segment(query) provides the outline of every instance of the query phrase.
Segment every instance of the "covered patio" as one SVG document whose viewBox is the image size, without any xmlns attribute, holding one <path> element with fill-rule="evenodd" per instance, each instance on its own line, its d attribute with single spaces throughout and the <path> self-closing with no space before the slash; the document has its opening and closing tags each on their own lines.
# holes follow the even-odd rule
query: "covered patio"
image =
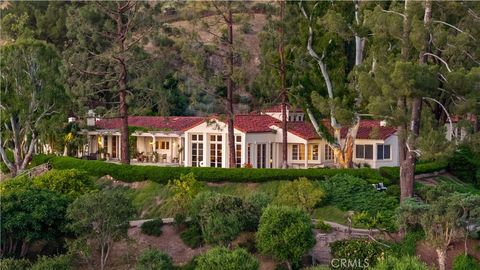
<svg viewBox="0 0 480 270">
<path fill-rule="evenodd" d="M 145 132 L 137 131 L 131 136 L 136 137 L 136 151 L 133 155 L 133 163 L 137 164 L 173 166 L 178 166 L 182 163 L 183 141 L 184 141 L 179 132 L 159 131 L 149 131 Z"/>
</svg>

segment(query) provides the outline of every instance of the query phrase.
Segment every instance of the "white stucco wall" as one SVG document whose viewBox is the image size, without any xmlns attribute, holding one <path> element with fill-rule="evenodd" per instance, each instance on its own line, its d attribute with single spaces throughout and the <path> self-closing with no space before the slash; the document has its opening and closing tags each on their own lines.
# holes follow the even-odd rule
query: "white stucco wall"
<svg viewBox="0 0 480 270">
<path fill-rule="evenodd" d="M 382 140 L 377 140 L 355 139 L 355 145 L 373 145 L 373 159 L 369 160 L 370 159 L 360 159 L 356 158 L 356 147 L 354 147 L 353 158 L 353 162 L 356 164 L 368 164 L 372 168 L 376 168 L 388 166 L 399 166 L 398 137 L 397 135 L 393 135 L 389 137 L 384 141 Z M 384 160 L 377 160 L 377 145 L 380 144 L 390 145 L 390 159 Z"/>
</svg>

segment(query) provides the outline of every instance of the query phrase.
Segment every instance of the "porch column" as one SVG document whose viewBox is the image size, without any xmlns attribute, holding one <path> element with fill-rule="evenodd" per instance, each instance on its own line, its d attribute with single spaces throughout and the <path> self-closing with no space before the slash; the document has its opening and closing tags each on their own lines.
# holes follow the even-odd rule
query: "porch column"
<svg viewBox="0 0 480 270">
<path fill-rule="evenodd" d="M 204 146 L 203 157 L 203 163 L 204 163 L 203 167 L 209 167 L 209 156 L 210 148 L 208 135 L 205 131 L 203 134 L 203 142 Z"/>
<path fill-rule="evenodd" d="M 120 161 L 122 157 L 121 154 L 122 156 L 121 145 L 121 135 L 120 135 L 118 136 L 117 137 L 118 141 L 116 142 L 118 142 L 117 147 L 117 156 Z M 130 153 L 129 152 L 130 156 L 135 156 L 135 153 Z M 136 137 L 130 137 L 131 140 L 135 139 L 136 141 Z"/>
<path fill-rule="evenodd" d="M 154 158 L 156 151 L 157 153 L 156 142 L 156 138 L 155 134 L 152 133 L 152 155 Z M 155 162 L 159 162 L 159 158 L 160 159 L 159 157 L 157 161 L 156 159 Z"/>
<path fill-rule="evenodd" d="M 258 168 L 257 155 L 257 142 L 254 142 L 251 147 L 252 163 L 253 166 L 251 167 Z M 253 145 L 253 149 L 252 147 Z"/>
<path fill-rule="evenodd" d="M 183 151 L 184 155 L 184 166 L 191 166 L 190 159 L 190 137 L 188 133 L 185 134 L 184 149 Z"/>
<path fill-rule="evenodd" d="M 227 153 L 229 149 L 228 144 L 228 135 L 226 134 L 222 134 L 222 168 L 228 168 L 229 166 L 229 154 Z"/>
<path fill-rule="evenodd" d="M 247 151 L 246 137 L 245 136 L 241 136 L 241 166 L 242 168 L 244 164 L 246 164 L 248 159 L 247 154 L 248 154 Z"/>
<path fill-rule="evenodd" d="M 307 142 L 304 144 L 305 148 L 305 153 L 304 151 L 305 159 L 305 168 L 308 168 L 308 142 Z"/>
<path fill-rule="evenodd" d="M 173 141 L 171 137 L 170 136 L 169 141 L 170 156 L 169 158 L 170 162 L 169 160 L 170 164 L 173 160 Z"/>
</svg>

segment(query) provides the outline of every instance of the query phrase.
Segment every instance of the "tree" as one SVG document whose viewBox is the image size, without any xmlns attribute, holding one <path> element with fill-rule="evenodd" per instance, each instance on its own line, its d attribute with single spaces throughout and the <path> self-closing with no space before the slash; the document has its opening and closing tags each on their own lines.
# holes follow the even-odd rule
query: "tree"
<svg viewBox="0 0 480 270">
<path fill-rule="evenodd" d="M 307 253 L 315 244 L 315 238 L 313 234 L 311 221 L 307 214 L 301 210 L 282 206 L 269 206 L 264 211 L 260 219 L 260 223 L 256 237 L 257 246 L 260 252 L 264 254 L 270 254 L 279 260 L 287 263 L 289 269 L 292 269 L 291 264 L 297 264 L 303 255 Z"/>
<path fill-rule="evenodd" d="M 463 202 L 464 195 L 455 194 L 442 194 L 434 200 L 427 204 L 415 202 L 413 199 L 406 200 L 401 206 L 399 210 L 399 221 L 403 226 L 410 225 L 420 225 L 425 233 L 425 240 L 437 251 L 439 270 L 445 270 L 446 253 L 448 246 L 454 241 L 462 238 L 465 230 L 463 220 L 470 213 L 464 209 L 472 207 L 471 201 L 476 203 L 473 209 L 477 208 L 480 197 L 476 195 L 466 200 L 470 203 Z"/>
<path fill-rule="evenodd" d="M 333 150 L 338 165 L 343 168 L 348 168 L 353 167 L 353 149 L 356 136 L 360 123 L 360 114 L 357 112 L 361 104 L 361 97 L 358 86 L 356 82 L 356 78 L 354 83 L 355 93 L 344 92 L 338 84 L 335 91 L 335 81 L 332 80 L 331 75 L 332 71 L 327 68 L 328 61 L 326 57 L 332 58 L 329 52 L 330 44 L 333 43 L 337 45 L 336 50 L 340 51 L 339 45 L 343 42 L 347 43 L 350 38 L 354 37 L 355 47 L 355 55 L 354 66 L 356 67 L 362 64 L 365 44 L 365 38 L 363 36 L 359 1 L 355 1 L 354 8 L 351 5 L 343 6 L 344 11 L 350 12 L 345 17 L 341 12 L 334 7 L 325 8 L 326 12 L 321 13 L 317 11 L 320 2 L 314 3 L 307 7 L 301 0 L 298 4 L 301 14 L 307 22 L 308 35 L 307 40 L 306 49 L 311 58 L 315 61 L 319 69 L 327 91 L 326 98 L 318 92 L 315 91 L 311 92 L 311 97 L 303 98 L 302 102 L 304 103 L 310 120 L 318 134 L 326 139 L 328 144 Z M 310 104 L 314 104 L 314 107 L 324 115 L 328 115 L 330 119 L 330 125 L 333 130 L 333 136 L 327 134 L 326 127 L 320 122 L 316 120 L 316 116 L 313 111 Z M 318 21 L 325 30 L 318 32 L 314 31 L 314 24 Z M 341 135 L 342 125 L 347 127 L 347 133 L 342 144 Z M 314 38 L 316 34 L 321 34 L 320 41 L 314 42 Z M 319 47 L 322 49 L 321 55 L 317 52 Z M 338 81 L 346 81 L 346 76 Z M 304 90 L 303 84 L 299 89 Z M 352 72 L 357 76 L 354 69 Z M 320 14 L 324 16 L 319 18 Z M 336 64 L 336 67 L 342 65 Z M 324 42 L 328 39 L 328 43 Z"/>
<path fill-rule="evenodd" d="M 179 213 L 186 214 L 186 211 L 189 209 L 192 202 L 196 195 L 201 192 L 202 188 L 203 188 L 202 184 L 198 182 L 195 178 L 193 172 L 185 175 L 181 175 L 179 179 L 174 179 L 173 181 L 169 181 L 168 185 L 169 189 L 174 193 L 172 198 L 175 203 L 177 209 L 178 209 Z"/>
<path fill-rule="evenodd" d="M 283 184 L 280 189 L 274 203 L 287 206 L 300 208 L 309 213 L 311 213 L 316 205 L 320 203 L 325 196 L 324 192 L 321 188 L 316 186 L 310 181 L 307 178 L 303 177 L 296 180 Z"/>
<path fill-rule="evenodd" d="M 58 50 L 62 51 L 68 44 L 68 39 L 65 34 L 66 30 L 66 25 L 67 10 L 70 5 L 78 6 L 82 3 L 62 2 L 9 2 L 7 6 L 3 11 L 1 23 L 2 25 L 2 33 L 7 37 L 11 39 L 16 40 L 20 38 L 29 37 L 45 41 L 54 45 Z"/>
<path fill-rule="evenodd" d="M 139 256 L 135 270 L 171 270 L 175 269 L 173 265 L 170 257 L 165 253 L 156 249 L 150 248 L 143 251 Z"/>
<path fill-rule="evenodd" d="M 365 25 L 372 35 L 367 59 L 359 70 L 359 83 L 363 98 L 368 101 L 367 108 L 370 114 L 387 118 L 390 125 L 396 126 L 399 140 L 401 176 L 401 200 L 413 196 L 413 187 L 415 162 L 423 152 L 418 143 L 421 137 L 422 109 L 426 104 L 436 117 L 449 118 L 449 105 L 452 101 L 457 104 L 451 107 L 463 108 L 470 112 L 479 109 L 466 104 L 473 104 L 469 98 L 476 96 L 474 84 L 470 85 L 475 76 L 468 76 L 474 69 L 469 70 L 473 62 L 467 55 L 475 55 L 479 48 L 470 45 L 471 33 L 477 33 L 478 29 L 469 14 L 478 12 L 478 4 L 465 6 L 434 3 L 428 1 L 418 2 L 406 1 L 401 4 L 397 3 L 381 3 L 365 13 Z M 437 122 L 438 128 L 443 128 L 444 121 Z M 455 63 L 459 64 L 456 71 L 450 67 Z M 450 23 L 458 23 L 464 30 Z M 465 42 L 458 42 L 461 38 Z"/>
<path fill-rule="evenodd" d="M 114 103 L 113 107 L 118 104 L 118 113 L 122 120 L 121 131 L 121 163 L 130 164 L 128 121 L 128 107 L 127 94 L 132 90 L 131 81 L 135 76 L 135 69 L 141 74 L 143 67 L 150 63 L 150 57 L 144 50 L 141 43 L 148 39 L 149 34 L 153 28 L 149 4 L 133 1 L 119 1 L 109 3 L 91 2 L 79 8 L 71 9 L 67 20 L 68 36 L 73 39 L 73 45 L 65 53 L 65 60 L 69 69 L 69 80 L 71 84 L 71 92 L 76 94 L 82 106 L 100 105 L 99 100 Z"/>
<path fill-rule="evenodd" d="M 95 185 L 93 181 L 88 174 L 84 171 L 80 171 L 76 169 L 62 170 L 56 170 L 54 169 L 43 174 L 33 179 L 33 184 L 39 188 L 54 191 L 67 196 L 73 200 L 82 195 L 86 193 L 91 192 L 95 189 Z"/>
<path fill-rule="evenodd" d="M 78 241 L 82 241 L 87 242 L 100 250 L 100 269 L 104 270 L 114 241 L 127 238 L 127 233 L 129 225 L 129 220 L 133 217 L 135 210 L 130 199 L 122 188 L 111 189 L 87 194 L 80 197 L 71 204 L 67 210 L 67 217 L 72 221 L 68 226 L 78 237 Z"/>
<path fill-rule="evenodd" d="M 60 58 L 54 47 L 43 42 L 34 40 L 19 40 L 1 47 L 0 52 L 2 56 L 0 60 L 0 67 L 2 74 L 0 81 L 0 94 L 3 98 L 0 103 L 0 121 L 3 128 L 0 138 L 0 154 L 4 162 L 14 176 L 22 172 L 32 159 L 42 128 L 49 125 L 53 115 L 62 113 L 68 103 L 68 99 L 64 89 L 62 74 L 62 66 Z M 8 150 L 13 151 L 13 160 L 9 159 L 7 155 Z"/>
<path fill-rule="evenodd" d="M 201 209 L 199 217 L 199 222 L 205 240 L 209 243 L 227 245 L 243 230 L 247 229 L 251 230 L 255 229 L 259 218 L 259 211 L 237 197 L 219 194 L 219 195 L 208 198 L 205 202 Z"/>
<path fill-rule="evenodd" d="M 226 115 L 228 147 L 228 166 L 232 168 L 236 167 L 234 125 L 235 112 L 234 107 L 235 102 L 234 98 L 236 93 L 239 88 L 246 80 L 243 66 L 248 54 L 242 46 L 240 38 L 234 35 L 234 25 L 240 22 L 238 14 L 245 11 L 244 3 L 240 1 L 215 1 L 211 2 L 202 2 L 196 3 L 197 7 L 192 7 L 192 9 L 200 9 L 203 11 L 207 10 L 214 15 L 205 20 L 199 13 L 193 15 L 200 18 L 197 23 L 202 27 L 195 27 L 195 31 L 203 31 L 206 35 L 212 37 L 206 40 L 201 39 L 197 33 L 191 33 L 184 47 L 184 59 L 188 59 L 197 70 L 193 72 L 196 78 L 200 72 L 200 80 L 204 91 L 203 92 L 213 98 Z"/>
<path fill-rule="evenodd" d="M 196 269 L 201 270 L 219 269 L 232 270 L 255 270 L 259 269 L 259 263 L 257 259 L 246 251 L 245 249 L 239 248 L 232 250 L 230 250 L 224 247 L 216 247 L 211 249 L 197 259 L 197 264 Z"/>
<path fill-rule="evenodd" d="M 2 202 L 0 205 L 0 210 L 2 214 L 1 225 L 1 239 L 0 254 L 3 256 L 14 256 L 25 257 L 32 243 L 41 240 L 55 240 L 63 236 L 66 223 L 65 214 L 69 200 L 64 196 L 52 191 L 41 189 L 34 187 L 27 181 L 20 179 L 12 179 L 1 185 Z"/>
</svg>

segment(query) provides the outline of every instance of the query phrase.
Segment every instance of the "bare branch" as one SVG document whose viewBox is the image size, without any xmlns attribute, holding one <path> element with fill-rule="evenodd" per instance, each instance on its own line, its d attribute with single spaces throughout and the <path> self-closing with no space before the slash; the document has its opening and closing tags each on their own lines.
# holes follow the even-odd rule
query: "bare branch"
<svg viewBox="0 0 480 270">
<path fill-rule="evenodd" d="M 452 71 L 448 65 L 448 63 L 440 57 L 434 54 L 430 53 L 424 53 L 424 55 L 426 55 L 434 57 L 443 63 L 446 67 L 449 72 L 453 72 Z"/>
<path fill-rule="evenodd" d="M 401 16 L 402 17 L 405 19 L 406 17 L 406 15 L 396 11 L 390 10 L 386 10 L 382 8 L 381 11 L 386 13 L 390 13 Z"/>
<path fill-rule="evenodd" d="M 466 32 L 453 25 L 443 21 L 435 20 L 431 22 L 438 23 L 448 26 L 453 29 L 454 29 L 459 32 L 464 33 L 465 33 L 471 38 L 476 41 L 475 37 L 473 37 L 470 33 L 466 33 Z"/>
</svg>

